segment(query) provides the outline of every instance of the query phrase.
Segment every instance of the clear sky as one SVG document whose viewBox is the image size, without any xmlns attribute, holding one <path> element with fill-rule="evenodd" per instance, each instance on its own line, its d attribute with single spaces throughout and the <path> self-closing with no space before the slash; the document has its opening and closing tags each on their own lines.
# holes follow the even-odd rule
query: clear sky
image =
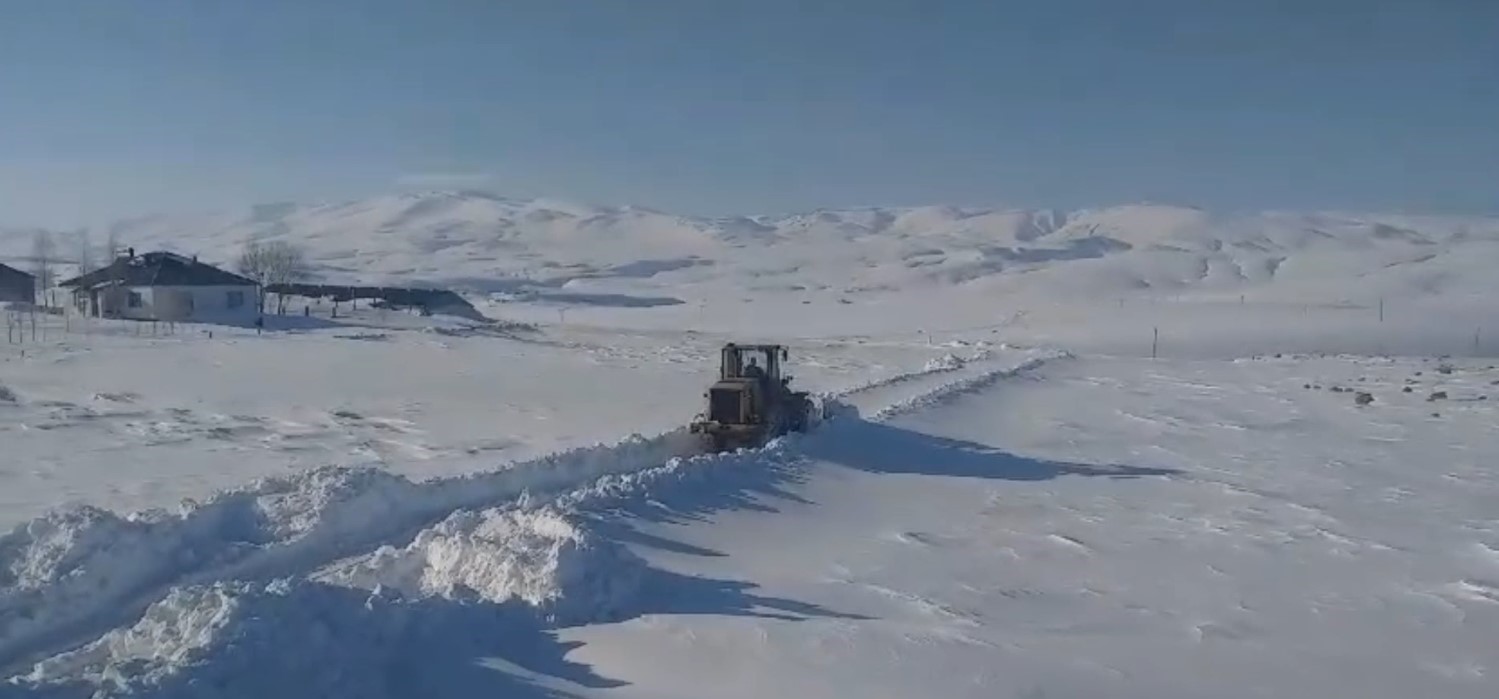
<svg viewBox="0 0 1499 699">
<path fill-rule="evenodd" d="M 1148 200 L 1224 209 L 1317 208 L 1499 213 L 1499 0 L 568 0 L 0 0 L 0 223 L 70 225 L 111 217 L 275 201 L 355 197 L 405 188 L 466 188 L 708 213 L 774 212 L 854 205 L 938 203 L 1074 207 Z"/>
</svg>

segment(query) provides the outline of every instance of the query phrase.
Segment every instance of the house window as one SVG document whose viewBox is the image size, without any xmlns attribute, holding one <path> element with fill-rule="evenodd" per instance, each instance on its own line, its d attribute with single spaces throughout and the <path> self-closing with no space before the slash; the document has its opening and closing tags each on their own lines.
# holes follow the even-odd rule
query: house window
<svg viewBox="0 0 1499 699">
<path fill-rule="evenodd" d="M 133 291 L 129 291 L 127 299 L 127 305 L 131 308 L 140 308 L 143 304 L 142 296 L 139 292 Z"/>
<path fill-rule="evenodd" d="M 230 309 L 236 309 L 244 306 L 245 302 L 245 296 L 243 291 L 227 291 L 227 307 Z"/>
</svg>

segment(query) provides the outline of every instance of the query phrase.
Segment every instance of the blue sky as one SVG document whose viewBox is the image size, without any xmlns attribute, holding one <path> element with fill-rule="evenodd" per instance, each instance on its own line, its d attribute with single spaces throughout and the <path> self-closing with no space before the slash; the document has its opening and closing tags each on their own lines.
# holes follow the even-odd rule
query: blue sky
<svg viewBox="0 0 1499 699">
<path fill-rule="evenodd" d="M 141 0 L 0 0 L 0 224 L 71 225 L 151 212 L 198 210 L 277 200 L 347 198 L 406 188 L 480 188 L 518 196 L 552 196 L 707 214 L 784 211 L 853 205 L 937 203 L 1075 207 L 1149 200 L 1227 209 L 1314 208 L 1499 213 L 1499 3 L 1492 0 L 1307 0 L 1296 2 L 1213 0 L 838 0 L 806 1 L 526 0 Z"/>
</svg>

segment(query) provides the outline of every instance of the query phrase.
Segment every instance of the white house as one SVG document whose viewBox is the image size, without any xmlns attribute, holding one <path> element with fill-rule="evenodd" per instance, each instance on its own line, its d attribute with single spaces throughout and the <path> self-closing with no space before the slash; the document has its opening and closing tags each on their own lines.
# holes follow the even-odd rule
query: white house
<svg viewBox="0 0 1499 699">
<path fill-rule="evenodd" d="M 258 315 L 257 304 L 259 286 L 255 281 L 181 255 L 168 252 L 152 252 L 137 256 L 132 249 L 106 267 L 63 282 L 59 286 L 71 288 L 76 307 L 85 314 L 98 317 L 185 322 L 199 322 L 244 325 L 252 324 Z"/>
</svg>

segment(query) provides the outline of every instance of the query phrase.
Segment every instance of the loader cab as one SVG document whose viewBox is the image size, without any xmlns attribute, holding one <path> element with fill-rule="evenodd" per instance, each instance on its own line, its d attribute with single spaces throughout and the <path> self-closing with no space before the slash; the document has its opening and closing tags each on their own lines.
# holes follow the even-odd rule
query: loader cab
<svg viewBox="0 0 1499 699">
<path fill-rule="evenodd" d="M 731 343 L 722 348 L 719 380 L 709 390 L 708 418 L 716 422 L 726 424 L 754 424 L 764 419 L 774 398 L 771 394 L 778 394 L 790 378 L 782 375 L 782 361 L 788 356 L 785 348 L 778 345 L 740 345 Z"/>
<path fill-rule="evenodd" d="M 757 378 L 749 372 L 751 366 L 758 367 L 766 384 L 781 384 L 781 361 L 787 357 L 787 349 L 778 345 L 739 345 L 730 343 L 722 348 L 720 379 Z"/>
</svg>

